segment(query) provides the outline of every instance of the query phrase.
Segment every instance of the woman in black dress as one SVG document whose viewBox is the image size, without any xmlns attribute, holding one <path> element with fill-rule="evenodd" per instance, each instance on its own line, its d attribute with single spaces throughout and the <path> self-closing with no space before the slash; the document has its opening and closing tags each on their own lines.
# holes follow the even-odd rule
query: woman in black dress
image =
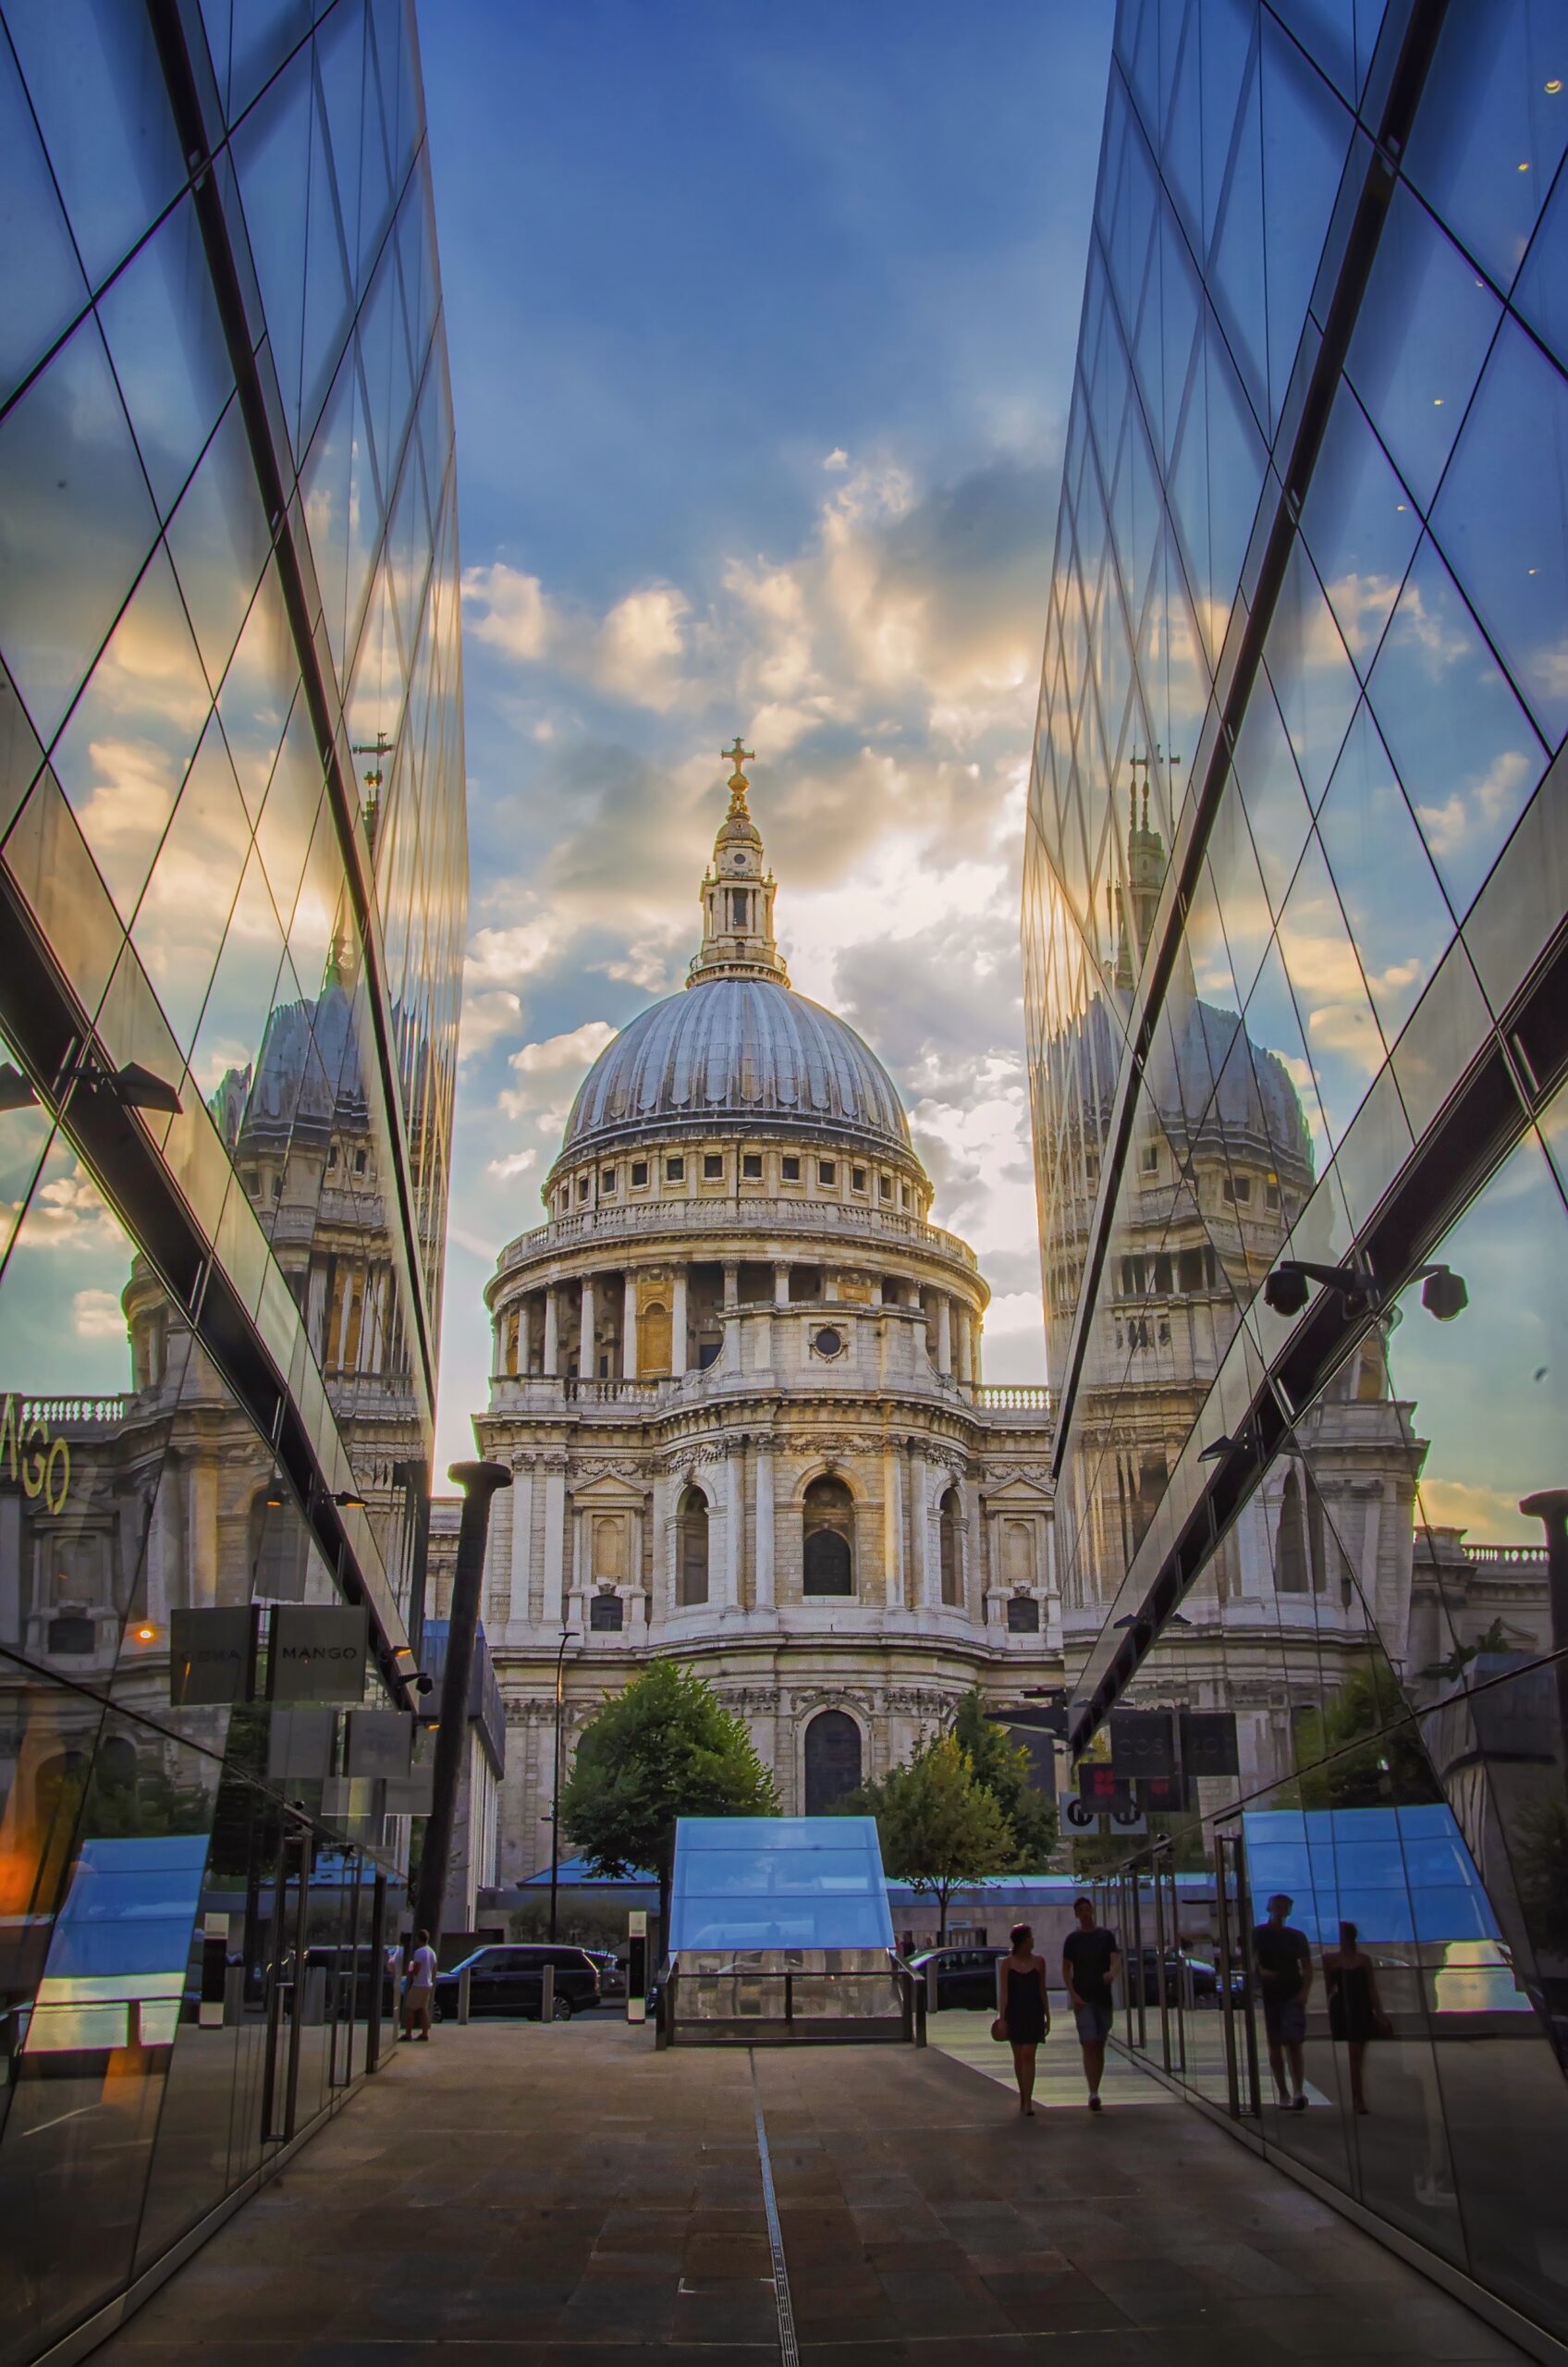
<svg viewBox="0 0 1568 2367">
<path fill-rule="evenodd" d="M 1036 2049 L 1048 2026 L 1045 1959 L 1034 1952 L 1032 1927 L 1021 1923 L 1011 1931 L 1011 1952 L 998 1962 L 998 2033 L 1003 2029 L 1011 2047 L 1022 2114 L 1032 2116 Z"/>
<path fill-rule="evenodd" d="M 1354 2112 L 1362 2116 L 1369 2111 L 1364 2086 L 1364 2065 L 1366 2043 L 1375 2036 L 1389 2036 L 1390 2028 L 1378 1998 L 1373 1958 L 1359 1947 L 1357 1926 L 1350 1921 L 1341 1921 L 1339 1948 L 1325 1952 L 1322 1961 L 1328 1995 L 1330 2036 L 1347 2047 Z"/>
</svg>

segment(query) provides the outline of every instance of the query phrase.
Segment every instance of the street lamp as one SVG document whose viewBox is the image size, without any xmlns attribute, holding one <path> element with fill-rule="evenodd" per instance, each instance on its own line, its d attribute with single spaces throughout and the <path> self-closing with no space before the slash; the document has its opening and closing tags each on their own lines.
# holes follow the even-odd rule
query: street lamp
<svg viewBox="0 0 1568 2367">
<path fill-rule="evenodd" d="M 554 1907 L 557 1904 L 557 1889 L 561 1874 L 561 1691 L 566 1682 L 566 1647 L 570 1639 L 570 1628 L 561 1628 L 561 1642 L 554 1657 L 554 1782 L 549 1789 L 549 1939 L 554 1946 Z"/>
</svg>

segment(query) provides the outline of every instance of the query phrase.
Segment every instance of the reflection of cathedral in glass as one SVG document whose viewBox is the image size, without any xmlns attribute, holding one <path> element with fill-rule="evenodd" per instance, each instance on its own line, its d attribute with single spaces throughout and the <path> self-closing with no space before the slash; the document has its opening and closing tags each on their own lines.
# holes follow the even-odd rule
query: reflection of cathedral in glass
<svg viewBox="0 0 1568 2367">
<path fill-rule="evenodd" d="M 1110 1883 L 1109 1910 L 1153 1938 L 1182 1877 L 1204 1870 L 1207 1907 L 1182 1907 L 1196 1945 L 1245 1950 L 1244 1919 L 1283 1889 L 1315 1959 L 1302 2110 L 1277 2111 L 1267 2031 L 1250 2003 L 1207 2022 L 1176 1994 L 1129 2010 L 1128 2041 L 1312 2172 L 1541 2326 L 1568 2323 L 1568 2275 L 1542 2215 L 1568 2126 L 1568 1686 L 1564 1149 L 1562 742 L 1563 359 L 1562 82 L 1535 11 L 1229 8 L 1191 4 L 1120 8 L 1061 497 L 1026 845 L 1023 932 L 1036 1170 L 1056 1434 L 1056 1530 L 1075 1753 L 1104 1745 L 1127 1710 L 1220 1712 L 1235 1725 L 1234 1771 L 1205 1762 Z M 1392 2018 L 1362 2083 L 1324 2008 L 1341 1919 L 1359 1928 Z"/>
<path fill-rule="evenodd" d="M 386 1781 L 365 1774 L 381 1712 L 405 1739 L 421 1615 L 466 871 L 454 437 L 412 6 L 339 0 L 331 7 L 7 12 L 0 85 L 6 140 L 9 326 L 0 360 L 0 2039 L 9 2072 L 0 2102 L 0 2359 L 27 2361 L 78 2335 L 276 2156 L 367 2068 L 374 2016 L 366 1956 L 399 1889 L 410 1825 Z M 283 1711 L 259 1613 L 363 1615 L 370 1655 L 322 1710 Z M 184 1677 L 201 1637 L 227 1637 L 238 1692 L 219 1699 Z"/>
</svg>

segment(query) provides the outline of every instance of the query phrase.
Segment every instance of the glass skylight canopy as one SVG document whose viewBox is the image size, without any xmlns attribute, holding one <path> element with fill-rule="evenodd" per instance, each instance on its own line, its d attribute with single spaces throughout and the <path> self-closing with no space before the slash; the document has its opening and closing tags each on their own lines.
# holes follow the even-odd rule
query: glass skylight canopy
<svg viewBox="0 0 1568 2367">
<path fill-rule="evenodd" d="M 893 1947 L 893 1935 L 876 1826 L 873 1818 L 682 1819 L 678 1824 L 670 1919 L 670 1953 Z"/>
</svg>

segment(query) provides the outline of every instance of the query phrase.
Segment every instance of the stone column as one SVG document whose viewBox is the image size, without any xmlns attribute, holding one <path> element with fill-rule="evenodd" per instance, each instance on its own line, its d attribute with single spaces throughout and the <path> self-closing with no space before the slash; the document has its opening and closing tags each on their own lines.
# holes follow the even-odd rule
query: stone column
<svg viewBox="0 0 1568 2367">
<path fill-rule="evenodd" d="M 545 1375 L 556 1375 L 559 1370 L 558 1309 L 558 1294 L 556 1284 L 549 1284 L 545 1291 L 545 1317 L 543 1367 Z"/>
<path fill-rule="evenodd" d="M 925 1463 L 917 1446 L 912 1442 L 909 1453 L 911 1555 L 911 1597 L 921 1607 L 930 1607 L 934 1600 L 926 1503 L 927 1478 Z M 939 1600 L 939 1567 L 936 1576 L 936 1600 Z"/>
<path fill-rule="evenodd" d="M 596 1378 L 596 1359 L 594 1350 L 594 1329 L 595 1297 L 594 1277 L 585 1273 L 582 1281 L 579 1362 L 579 1380 L 583 1381 Z"/>
<path fill-rule="evenodd" d="M 825 1269 L 823 1279 L 823 1292 L 824 1301 L 827 1303 L 837 1303 L 839 1295 L 839 1279 L 836 1273 Z"/>
<path fill-rule="evenodd" d="M 884 1293 L 884 1280 L 880 1274 L 874 1274 L 871 1279 L 871 1305 L 880 1306 L 886 1303 Z"/>
<path fill-rule="evenodd" d="M 547 1470 L 545 1488 L 544 1584 L 543 1618 L 553 1632 L 558 1632 L 562 1623 L 564 1604 L 563 1584 L 566 1511 L 566 1476 L 564 1466 Z"/>
<path fill-rule="evenodd" d="M 973 1380 L 971 1348 L 972 1343 L 970 1312 L 961 1303 L 955 1306 L 957 1333 L 956 1344 L 958 1378 L 965 1383 Z"/>
<path fill-rule="evenodd" d="M 528 1464 L 514 1464 L 511 1511 L 511 1559 L 508 1616 L 512 1622 L 525 1622 L 530 1614 L 530 1589 L 533 1499 L 533 1468 Z"/>
<path fill-rule="evenodd" d="M 937 1306 L 937 1368 L 942 1377 L 950 1377 L 952 1370 L 952 1302 L 946 1293 L 938 1294 Z"/>
<path fill-rule="evenodd" d="M 185 1466 L 189 1601 L 191 1607 L 207 1607 L 218 1600 L 217 1563 L 218 1464 L 210 1453 L 192 1454 Z"/>
<path fill-rule="evenodd" d="M 904 1543 L 899 1453 L 895 1444 L 888 1443 L 883 1453 L 884 1520 L 884 1557 L 887 1602 L 889 1608 L 902 1608 L 905 1599 Z"/>
<path fill-rule="evenodd" d="M 786 1308 L 790 1303 L 790 1264 L 783 1262 L 775 1262 L 773 1269 L 774 1285 L 774 1308 Z"/>
<path fill-rule="evenodd" d="M 757 1441 L 754 1495 L 756 1533 L 755 1539 L 755 1603 L 758 1610 L 772 1609 L 775 1599 L 774 1461 L 772 1439 L 765 1438 Z"/>
<path fill-rule="evenodd" d="M 743 1449 L 737 1443 L 725 1456 L 726 1522 L 723 1608 L 736 1608 L 741 1604 L 741 1580 L 742 1563 L 743 1505 Z"/>
<path fill-rule="evenodd" d="M 629 1269 L 624 1280 L 623 1318 L 623 1373 L 626 1380 L 635 1380 L 638 1375 L 637 1316 L 636 1282 L 634 1273 Z"/>
<path fill-rule="evenodd" d="M 723 1262 L 723 1307 L 727 1312 L 738 1307 L 738 1260 L 726 1258 Z"/>
<path fill-rule="evenodd" d="M 672 1299 L 671 1371 L 674 1377 L 683 1376 L 687 1369 L 688 1331 L 688 1277 L 685 1266 L 678 1266 L 674 1270 Z"/>
</svg>

